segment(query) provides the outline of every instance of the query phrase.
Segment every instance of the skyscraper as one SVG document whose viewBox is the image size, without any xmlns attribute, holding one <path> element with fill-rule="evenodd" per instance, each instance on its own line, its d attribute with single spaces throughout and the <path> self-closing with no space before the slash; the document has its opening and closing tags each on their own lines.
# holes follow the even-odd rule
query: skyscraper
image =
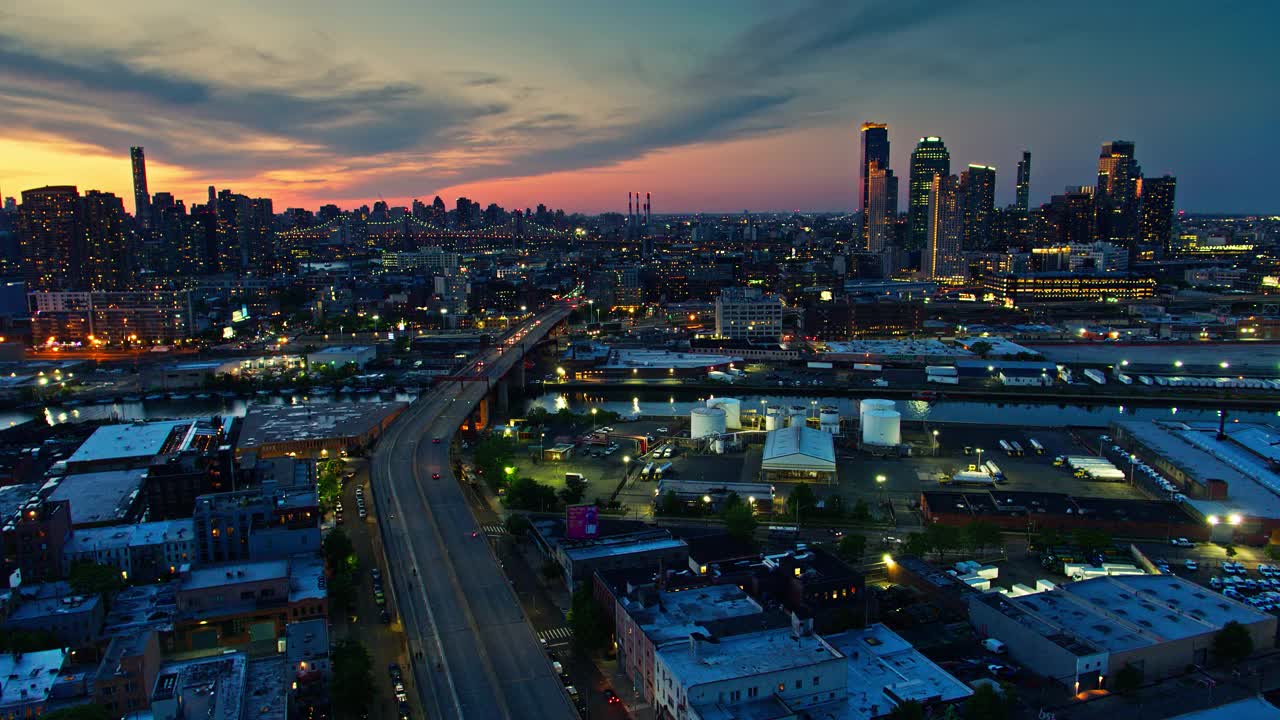
<svg viewBox="0 0 1280 720">
<path fill-rule="evenodd" d="M 860 169 L 861 183 L 862 238 L 864 247 L 870 247 L 869 232 L 871 221 L 868 214 L 871 206 L 869 182 L 872 163 L 877 164 L 882 171 L 889 170 L 890 143 L 888 137 L 887 124 L 868 122 L 861 126 L 862 156 Z"/>
<path fill-rule="evenodd" d="M 1020 213 L 1025 214 L 1029 211 L 1029 197 L 1031 173 L 1031 155 L 1030 151 L 1023 151 L 1022 159 L 1018 164 L 1017 169 L 1016 188 L 1015 207 Z"/>
<path fill-rule="evenodd" d="M 1141 169 L 1137 166 L 1134 156 L 1134 143 L 1127 141 L 1114 141 L 1103 144 L 1098 163 L 1098 179 L 1094 195 L 1096 219 L 1095 234 L 1097 239 L 1115 242 L 1135 250 L 1138 233 L 1138 182 L 1141 177 Z"/>
<path fill-rule="evenodd" d="M 964 215 L 959 202 L 959 180 L 956 176 L 938 174 L 931 180 L 926 211 L 926 232 L 927 242 L 921 268 L 929 278 L 945 278 L 963 274 L 964 269 L 961 258 L 961 245 Z"/>
<path fill-rule="evenodd" d="M 134 216 L 136 221 L 144 228 L 150 228 L 150 196 L 147 183 L 144 149 L 140 146 L 133 146 L 130 150 L 132 164 L 133 186 L 135 198 L 135 209 Z"/>
<path fill-rule="evenodd" d="M 992 225 L 995 208 L 995 193 L 996 171 L 994 167 L 970 164 L 962 174 L 960 180 L 960 188 L 963 216 L 963 249 L 970 250 L 990 247 L 992 243 Z"/>
<path fill-rule="evenodd" d="M 874 252 L 881 252 L 891 243 L 893 232 L 892 223 L 895 219 L 896 211 L 890 204 L 890 185 L 896 185 L 896 180 L 891 170 L 882 167 L 879 162 L 873 160 L 869 168 L 867 208 L 864 212 L 864 223 L 866 228 L 865 249 Z M 896 199 L 896 187 L 893 194 Z"/>
<path fill-rule="evenodd" d="M 19 216 L 19 238 L 28 291 L 55 290 L 83 290 L 84 248 L 84 235 L 81 220 L 81 203 L 76 186 L 48 186 L 23 192 Z"/>
<path fill-rule="evenodd" d="M 950 176 L 950 157 L 947 149 L 940 137 L 925 137 L 920 140 L 911 156 L 909 183 L 908 230 L 908 249 L 919 249 L 924 247 L 928 236 L 929 216 L 929 199 L 935 175 Z"/>
<path fill-rule="evenodd" d="M 83 269 L 88 291 L 115 291 L 128 289 L 131 265 L 134 260 L 126 245 L 128 236 L 125 224 L 125 212 L 122 199 L 111 193 L 89 190 L 84 194 L 81 203 L 83 209 L 82 219 L 85 237 L 85 260 Z"/>
<path fill-rule="evenodd" d="M 1161 177 L 1143 178 L 1140 184 L 1140 202 L 1141 208 L 1140 233 L 1142 243 L 1160 246 L 1167 255 L 1171 249 L 1175 208 L 1176 178 L 1169 175 Z"/>
</svg>

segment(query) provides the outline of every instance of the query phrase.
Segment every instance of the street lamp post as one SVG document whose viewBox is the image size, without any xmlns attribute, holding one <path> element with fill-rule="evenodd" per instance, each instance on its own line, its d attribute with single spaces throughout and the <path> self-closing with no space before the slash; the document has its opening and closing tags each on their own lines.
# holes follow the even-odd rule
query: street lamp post
<svg viewBox="0 0 1280 720">
<path fill-rule="evenodd" d="M 981 456 L 983 451 L 980 447 L 975 449 L 977 457 L 977 463 L 980 468 L 982 463 Z"/>
<path fill-rule="evenodd" d="M 624 482 L 629 478 L 629 465 L 631 461 L 631 457 L 625 454 L 622 459 L 623 463 L 624 471 Z"/>
<path fill-rule="evenodd" d="M 887 476 L 880 474 L 875 477 L 876 486 L 878 493 L 880 506 L 884 507 L 884 487 L 887 480 Z"/>
</svg>

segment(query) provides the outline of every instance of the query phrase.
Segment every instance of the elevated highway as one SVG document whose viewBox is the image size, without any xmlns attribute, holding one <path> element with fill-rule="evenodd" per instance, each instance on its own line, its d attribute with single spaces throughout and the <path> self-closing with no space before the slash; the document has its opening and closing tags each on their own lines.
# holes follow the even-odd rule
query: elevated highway
<svg viewBox="0 0 1280 720">
<path fill-rule="evenodd" d="M 444 382 L 420 398 L 389 429 L 376 446 L 371 463 L 371 485 L 395 603 L 405 628 L 412 675 L 429 718 L 503 719 L 508 718 L 573 718 L 577 716 L 472 512 L 450 466 L 449 451 L 452 436 L 485 397 L 491 382 Z M 486 377 L 496 383 L 539 341 L 570 313 L 570 307 L 557 304 L 508 331 L 497 344 L 485 351 L 460 375 Z"/>
</svg>

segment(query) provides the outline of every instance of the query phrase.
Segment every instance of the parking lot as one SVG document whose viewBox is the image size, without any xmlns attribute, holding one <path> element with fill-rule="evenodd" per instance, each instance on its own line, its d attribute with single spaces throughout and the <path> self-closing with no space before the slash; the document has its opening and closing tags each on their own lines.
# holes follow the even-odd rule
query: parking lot
<svg viewBox="0 0 1280 720">
<path fill-rule="evenodd" d="M 1126 482 L 1100 482 L 1075 477 L 1069 468 L 1053 466 L 1055 456 L 1093 454 L 1069 430 L 1038 428 L 1031 432 L 1019 428 L 956 426 L 936 426 L 937 455 L 905 458 L 876 458 L 855 450 L 842 448 L 838 453 L 838 491 L 848 503 L 861 499 L 872 504 L 882 498 L 898 505 L 917 501 L 920 491 L 946 488 L 938 479 L 981 463 L 994 462 L 1003 474 L 1005 480 L 997 486 L 1002 490 L 1064 493 L 1079 497 L 1098 497 L 1116 499 L 1144 499 L 1148 496 Z M 1011 456 L 999 447 L 999 440 L 1018 443 L 1025 449 L 1022 456 Z M 1043 454 L 1036 453 L 1029 442 L 1034 437 L 1044 448 Z M 884 476 L 884 483 L 877 483 L 876 478 Z"/>
</svg>

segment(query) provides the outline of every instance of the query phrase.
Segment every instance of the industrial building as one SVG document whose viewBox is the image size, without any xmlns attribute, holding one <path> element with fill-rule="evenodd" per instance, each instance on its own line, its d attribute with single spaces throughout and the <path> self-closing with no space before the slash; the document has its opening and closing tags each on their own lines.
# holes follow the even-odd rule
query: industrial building
<svg viewBox="0 0 1280 720">
<path fill-rule="evenodd" d="M 52 501 L 66 501 L 70 503 L 72 528 L 85 528 L 108 525 L 119 525 L 133 523 L 141 517 L 145 509 L 143 487 L 147 480 L 148 469 L 111 470 L 71 475 L 51 482 L 47 497 Z"/>
<path fill-rule="evenodd" d="M 310 367 L 327 366 L 338 368 L 348 365 L 353 365 L 359 368 L 363 368 L 376 358 L 376 348 L 372 346 L 329 346 L 306 355 L 307 362 Z"/>
<path fill-rule="evenodd" d="M 237 459 L 252 454 L 258 458 L 278 457 L 292 454 L 304 457 L 334 455 L 369 447 L 408 405 L 402 402 L 380 402 L 318 405 L 307 404 L 274 406 L 254 405 L 246 413 L 236 447 Z"/>
<path fill-rule="evenodd" d="M 532 521 L 533 537 L 536 545 L 543 554 L 561 567 L 567 588 L 571 593 L 581 582 L 589 582 L 595 572 L 613 569 L 656 565 L 661 564 L 668 567 L 685 567 L 688 563 L 688 547 L 684 540 L 673 537 L 668 530 L 657 528 L 642 522 L 602 518 L 598 525 L 598 534 L 593 538 L 573 539 L 567 537 L 565 520 L 561 518 L 545 518 Z"/>
<path fill-rule="evenodd" d="M 1140 672 L 1145 682 L 1181 673 L 1190 665 L 1205 665 L 1209 660 L 1214 637 L 1228 622 L 1237 622 L 1249 631 L 1256 650 L 1273 649 L 1278 619 L 1172 574 L 1102 577 L 1064 585 L 1052 590 L 1015 597 L 990 592 L 969 597 L 970 620 L 980 634 L 1003 641 L 1013 659 L 1035 673 L 1054 680 L 1075 692 L 1100 687 L 1126 664 Z"/>
<path fill-rule="evenodd" d="M 211 451 L 216 449 L 226 435 L 230 424 L 230 418 L 202 418 L 165 421 L 141 421 L 99 427 L 67 460 L 67 472 L 75 473 L 134 468 L 148 466 L 159 456 L 176 455 L 190 450 Z"/>
<path fill-rule="evenodd" d="M 1202 523 L 1215 541 L 1263 544 L 1280 538 L 1280 472 L 1275 471 L 1280 458 L 1280 429 L 1260 423 L 1194 423 L 1163 421 L 1116 421 L 1112 425 L 1114 441 L 1122 452 L 1151 467 L 1174 485 L 1185 498 L 1181 505 Z"/>
<path fill-rule="evenodd" d="M 921 511 L 929 522 L 961 526 L 980 519 L 1012 531 L 1051 529 L 1067 532 L 1083 529 L 1094 529 L 1126 537 L 1207 539 L 1209 527 L 1188 515 L 1181 504 L 1173 502 L 1081 497 L 1060 493 L 1006 491 L 974 489 L 962 491 L 925 491 L 920 494 Z"/>
<path fill-rule="evenodd" d="M 1081 274 L 1066 272 L 1023 273 L 1023 274 L 979 272 L 973 280 L 996 301 L 1018 306 L 1033 303 L 1053 303 L 1123 301 L 1143 299 L 1154 297 L 1157 283 L 1154 278 L 1115 273 L 1111 274 Z"/>
<path fill-rule="evenodd" d="M 812 482 L 835 484 L 837 480 L 837 472 L 833 436 L 829 433 L 796 423 L 784 428 L 780 428 L 766 433 L 761 472 L 762 481 L 770 484 L 778 482 Z"/>
</svg>

